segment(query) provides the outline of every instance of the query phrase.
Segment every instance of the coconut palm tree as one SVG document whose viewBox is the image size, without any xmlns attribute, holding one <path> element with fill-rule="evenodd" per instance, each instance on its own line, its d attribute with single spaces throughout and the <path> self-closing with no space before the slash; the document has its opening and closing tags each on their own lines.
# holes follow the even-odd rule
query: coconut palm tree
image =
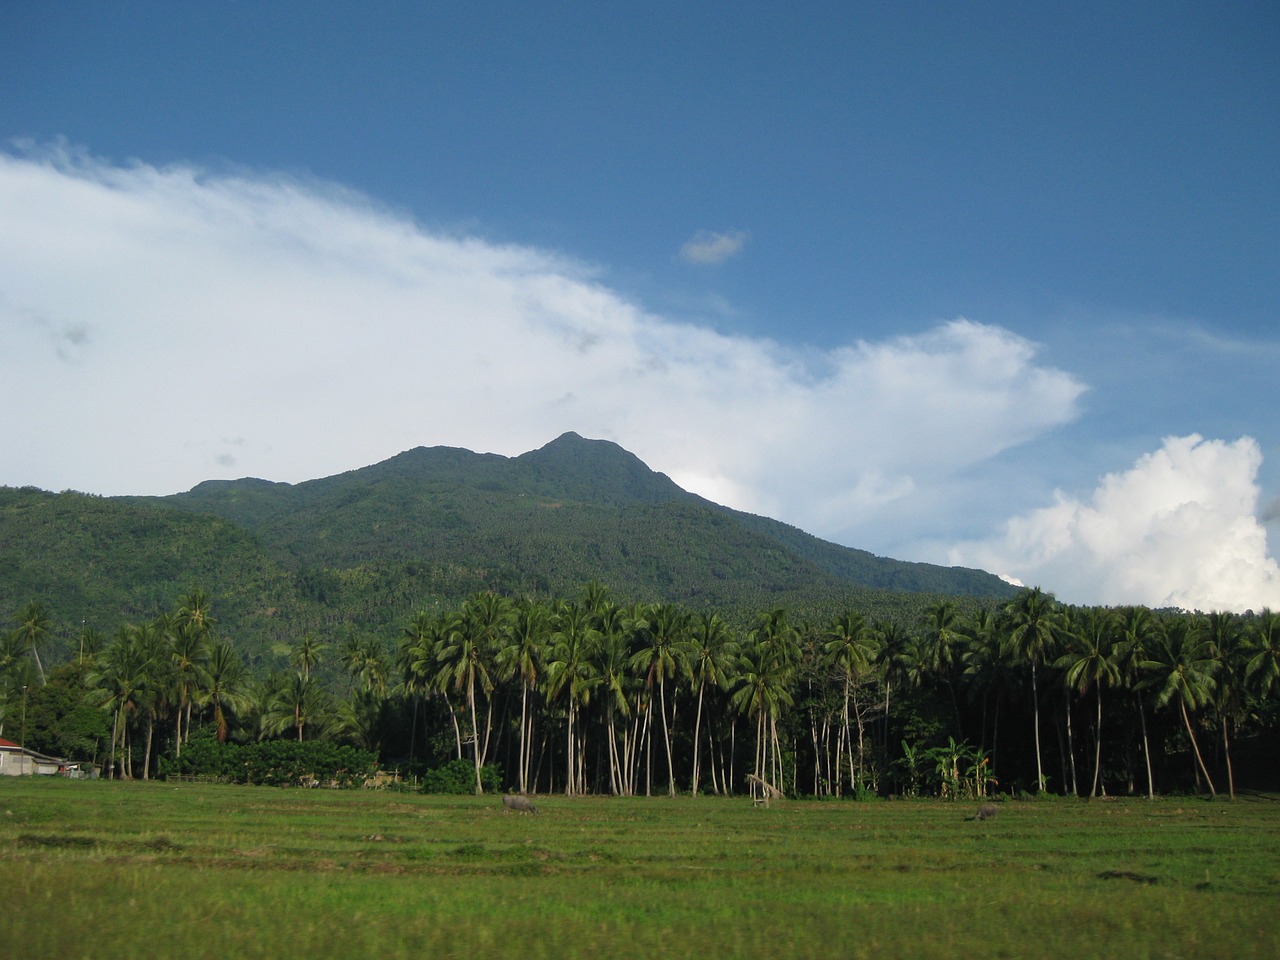
<svg viewBox="0 0 1280 960">
<path fill-rule="evenodd" d="M 171 618 L 162 618 L 158 625 L 167 640 L 172 664 L 172 675 L 177 697 L 175 750 L 180 757 L 182 744 L 189 739 L 191 711 L 195 692 L 201 684 L 208 653 L 209 626 L 212 621 L 206 616 L 207 607 L 197 609 L 197 615 L 179 613 Z"/>
<path fill-rule="evenodd" d="M 848 755 L 848 769 L 851 786 L 856 790 L 861 784 L 865 752 L 863 715 L 861 710 L 857 710 L 858 742 L 856 765 L 852 747 L 850 705 L 855 684 L 871 669 L 871 664 L 877 652 L 874 633 L 861 613 L 846 612 L 835 619 L 824 634 L 823 653 L 825 662 L 837 671 L 843 685 L 842 735 L 837 748 L 836 768 L 838 772 L 842 757 Z"/>
<path fill-rule="evenodd" d="M 444 635 L 438 650 L 438 656 L 444 676 L 450 679 L 455 689 L 466 693 L 468 713 L 472 724 L 476 795 L 483 794 L 481 772 L 486 754 L 492 717 L 492 701 L 488 707 L 488 720 L 482 733 L 478 713 L 477 690 L 488 699 L 494 685 L 494 657 L 502 645 L 502 636 L 510 627 L 510 604 L 494 593 L 479 593 L 468 598 Z"/>
<path fill-rule="evenodd" d="M 670 730 L 665 692 L 665 680 L 686 670 L 684 653 L 689 621 L 686 613 L 669 604 L 660 604 L 649 609 L 640 626 L 638 633 L 640 648 L 634 655 L 632 661 L 633 668 L 644 675 L 647 689 L 651 691 L 656 680 L 658 690 L 668 771 L 668 790 L 670 796 L 675 797 L 676 787 Z"/>
<path fill-rule="evenodd" d="M 600 636 L 591 623 L 591 617 L 582 605 L 571 602 L 564 605 L 556 617 L 555 629 L 551 636 L 546 668 L 548 698 L 553 701 L 564 695 L 567 709 L 566 738 L 566 795 L 586 793 L 585 760 L 585 732 L 580 725 L 580 709 L 589 704 L 592 691 L 601 681 L 594 667 L 593 658 Z"/>
<path fill-rule="evenodd" d="M 119 749 L 119 774 L 126 778 L 131 777 L 127 756 L 129 714 L 135 710 L 139 690 L 144 684 L 149 662 L 138 639 L 136 628 L 123 624 L 86 675 L 86 684 L 93 690 L 97 704 L 112 713 L 112 733 L 108 777 L 115 777 L 117 769 L 117 746 Z"/>
<path fill-rule="evenodd" d="M 904 672 L 903 657 L 910 638 L 906 629 L 896 622 L 880 622 L 875 625 L 874 629 L 878 650 L 877 661 L 881 674 L 884 687 L 884 695 L 881 750 L 887 755 L 890 723 L 891 694 L 897 680 L 902 677 Z"/>
<path fill-rule="evenodd" d="M 704 612 L 690 631 L 684 653 L 685 662 L 689 665 L 689 674 L 696 687 L 697 703 L 694 728 L 691 785 L 692 797 L 699 794 L 701 732 L 705 691 L 709 685 L 724 690 L 728 681 L 727 670 L 736 655 L 731 630 L 723 619 L 715 612 Z"/>
<path fill-rule="evenodd" d="M 38 649 L 48 641 L 53 621 L 52 616 L 42 603 L 36 600 L 30 600 L 22 607 L 17 616 L 18 624 L 14 632 L 20 639 L 25 649 L 30 652 L 35 661 L 42 686 L 46 685 L 46 678 Z"/>
<path fill-rule="evenodd" d="M 200 702 L 212 708 L 217 740 L 225 742 L 229 730 L 227 712 L 238 713 L 248 708 L 250 701 L 245 684 L 246 675 L 243 662 L 230 642 L 218 641 L 210 649 L 199 697 Z"/>
<path fill-rule="evenodd" d="M 322 661 L 328 646 L 310 633 L 305 633 L 290 654 L 290 662 L 305 677 L 310 678 Z"/>
<path fill-rule="evenodd" d="M 437 659 L 437 651 L 439 640 L 439 620 L 425 611 L 418 611 L 404 628 L 396 653 L 396 665 L 400 673 L 402 687 L 413 703 L 413 716 L 410 743 L 410 759 L 413 760 L 416 743 L 417 717 L 420 701 L 424 701 L 436 687 L 439 670 Z M 461 739 L 456 719 L 450 706 L 457 743 L 457 756 L 461 758 Z"/>
<path fill-rule="evenodd" d="M 1243 641 L 1246 657 L 1245 676 L 1259 698 L 1264 698 L 1280 684 L 1280 615 L 1265 607 L 1250 624 Z"/>
<path fill-rule="evenodd" d="M 1154 645 L 1142 667 L 1148 673 L 1147 684 L 1156 692 L 1156 705 L 1162 708 L 1171 704 L 1176 705 L 1191 744 L 1198 771 L 1202 773 L 1212 795 L 1216 797 L 1216 790 L 1203 759 L 1193 728 L 1191 715 L 1212 701 L 1219 664 L 1209 644 L 1186 616 L 1178 616 L 1171 621 L 1163 637 Z"/>
<path fill-rule="evenodd" d="M 631 651 L 628 645 L 629 636 L 625 614 L 620 608 L 612 607 L 605 615 L 596 617 L 598 640 L 595 646 L 594 673 L 603 692 L 611 791 L 616 795 L 632 796 L 635 789 L 635 753 L 638 736 L 624 727 L 620 750 L 616 722 L 618 717 L 627 718 L 631 713 L 632 698 L 638 685 L 630 668 Z"/>
<path fill-rule="evenodd" d="M 267 701 L 262 717 L 263 732 L 268 735 L 279 735 L 291 729 L 295 732 L 297 740 L 303 743 L 305 731 L 311 727 L 316 734 L 323 727 L 326 705 L 323 693 L 315 681 L 299 672 L 294 672 L 276 680 L 270 687 Z"/>
<path fill-rule="evenodd" d="M 782 790 L 782 774 L 777 733 L 777 721 L 784 708 L 793 705 L 794 701 L 790 688 L 795 667 L 793 659 L 789 658 L 785 639 L 778 643 L 785 630 L 783 617 L 766 614 L 763 619 L 775 629 L 753 630 L 739 656 L 739 664 L 730 703 L 740 713 L 756 719 L 757 731 L 754 765 L 754 778 L 771 783 L 777 789 Z M 756 791 L 756 784 L 752 782 L 752 796 Z"/>
<path fill-rule="evenodd" d="M 1022 590 L 1005 608 L 1008 626 L 1006 641 L 1011 654 L 1019 660 L 1030 664 L 1033 696 L 1033 721 L 1038 791 L 1044 789 L 1044 780 L 1040 734 L 1039 707 L 1038 670 L 1052 650 L 1063 624 L 1061 609 L 1053 596 L 1036 587 Z"/>
<path fill-rule="evenodd" d="M 957 735 L 962 736 L 962 721 L 956 689 L 956 672 L 962 657 L 964 636 L 957 606 L 953 601 L 945 600 L 937 603 L 930 608 L 926 616 L 923 636 L 932 648 L 931 664 L 932 672 L 946 684 L 953 707 Z"/>
<path fill-rule="evenodd" d="M 965 631 L 966 640 L 961 656 L 962 667 L 961 674 L 972 697 L 980 696 L 982 701 L 982 720 L 980 734 L 980 747 L 986 749 L 988 702 L 993 699 L 990 750 L 990 765 L 994 767 L 998 764 L 999 723 L 1002 703 L 1009 680 L 1010 666 L 999 619 L 988 610 L 978 610 Z"/>
<path fill-rule="evenodd" d="M 140 651 L 145 664 L 137 679 L 135 702 L 135 711 L 145 718 L 146 728 L 142 775 L 143 780 L 149 779 L 155 726 L 158 720 L 167 714 L 180 687 L 177 665 L 169 629 L 170 619 L 163 614 L 154 621 L 133 627 L 133 639 Z M 179 755 L 181 742 L 179 737 L 175 742 Z M 181 718 L 181 708 L 176 711 Z"/>
<path fill-rule="evenodd" d="M 387 650 L 382 639 L 374 635 L 361 636 L 352 632 L 339 648 L 339 661 L 348 679 L 347 694 L 359 691 L 383 697 L 386 693 L 390 677 L 390 669 Z M 300 673 L 311 680 L 311 670 L 303 666 L 303 658 L 299 656 L 299 650 L 295 650 L 291 659 Z"/>
<path fill-rule="evenodd" d="M 530 734 L 533 718 L 529 703 L 529 695 L 536 692 L 550 634 L 547 610 L 544 606 L 530 600 L 525 600 L 516 604 L 511 621 L 510 630 L 503 635 L 503 645 L 498 652 L 497 659 L 504 680 L 518 678 L 521 691 L 521 706 L 518 772 L 517 780 L 520 793 L 527 793 L 529 769 L 532 757 L 532 738 Z"/>
<path fill-rule="evenodd" d="M 1094 727 L 1095 759 L 1090 798 L 1097 797 L 1100 776 L 1103 687 L 1115 684 L 1120 678 L 1120 671 L 1114 655 L 1116 622 L 1113 612 L 1104 608 L 1089 608 L 1078 618 L 1075 630 L 1066 636 L 1066 651 L 1054 664 L 1063 671 L 1066 686 L 1084 695 L 1091 689 L 1095 691 L 1096 713 Z"/>
<path fill-rule="evenodd" d="M 1149 799 L 1154 799 L 1154 784 L 1147 727 L 1142 664 L 1149 659 L 1151 648 L 1161 634 L 1161 624 L 1147 607 L 1128 607 L 1120 611 L 1119 629 L 1120 633 L 1116 653 L 1117 663 L 1124 683 L 1133 694 L 1138 711 Z"/>
<path fill-rule="evenodd" d="M 1229 798 L 1234 799 L 1234 777 L 1230 746 L 1229 728 L 1244 711 L 1244 694 L 1242 682 L 1247 672 L 1247 660 L 1244 649 L 1244 622 L 1236 614 L 1225 611 L 1216 611 L 1209 614 L 1204 624 L 1204 640 L 1218 665 L 1212 699 L 1218 718 L 1226 767 Z"/>
</svg>

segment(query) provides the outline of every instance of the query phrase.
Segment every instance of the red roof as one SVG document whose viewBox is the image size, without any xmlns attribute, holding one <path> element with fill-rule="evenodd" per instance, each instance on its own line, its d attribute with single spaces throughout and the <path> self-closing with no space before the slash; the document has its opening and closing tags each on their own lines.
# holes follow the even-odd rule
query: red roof
<svg viewBox="0 0 1280 960">
<path fill-rule="evenodd" d="M 4 738 L 0 737 L 0 747 L 20 748 L 19 744 Z"/>
</svg>

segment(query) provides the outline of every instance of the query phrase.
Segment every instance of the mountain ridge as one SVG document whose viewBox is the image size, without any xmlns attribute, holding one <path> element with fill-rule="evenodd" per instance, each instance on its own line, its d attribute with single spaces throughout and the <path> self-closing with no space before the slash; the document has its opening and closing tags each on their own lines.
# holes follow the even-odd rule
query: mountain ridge
<svg viewBox="0 0 1280 960">
<path fill-rule="evenodd" d="M 187 492 L 153 499 L 186 509 L 199 509 L 253 527 L 282 516 L 286 497 L 297 510 L 351 511 L 361 500 L 380 495 L 386 508 L 420 519 L 426 528 L 465 529 L 472 525 L 462 515 L 450 516 L 460 506 L 457 487 L 485 497 L 468 505 L 483 514 L 498 497 L 539 497 L 562 506 L 569 501 L 585 508 L 612 507 L 628 511 L 665 504 L 680 504 L 725 515 L 747 532 L 757 534 L 853 585 L 911 592 L 936 592 L 998 597 L 1011 595 L 1012 587 L 988 571 L 898 560 L 828 542 L 784 522 L 728 508 L 688 491 L 613 441 L 589 439 L 569 430 L 540 448 L 512 457 L 448 446 L 416 447 L 365 467 L 292 485 L 247 478 L 211 486 L 206 481 Z M 421 497 L 433 498 L 439 513 L 433 522 L 422 510 Z M 277 510 L 263 510 L 267 499 L 277 500 Z M 285 520 L 285 530 L 296 530 L 297 523 Z M 394 523 L 394 517 L 384 517 L 380 523 Z"/>
<path fill-rule="evenodd" d="M 307 633 L 335 642 L 353 634 L 395 638 L 415 612 L 451 605 L 480 590 L 545 598 L 576 597 L 588 582 L 599 582 L 620 604 L 669 602 L 694 610 L 714 610 L 744 628 L 762 611 L 785 607 L 797 618 L 818 623 L 853 609 L 875 621 L 914 624 L 940 599 L 954 599 L 961 608 L 993 607 L 1016 590 L 986 572 L 903 562 L 832 544 L 776 520 L 733 510 L 690 493 L 615 443 L 566 434 L 515 458 L 452 447 L 417 447 L 366 467 L 294 484 L 251 478 L 203 481 L 185 492 L 162 497 L 110 497 L 0 487 L 0 615 L 33 598 L 48 604 L 59 623 L 54 642 L 69 647 L 83 626 L 107 633 L 170 611 L 180 596 L 198 587 L 213 597 L 220 630 L 235 638 L 252 663 L 281 666 L 278 651 Z"/>
</svg>

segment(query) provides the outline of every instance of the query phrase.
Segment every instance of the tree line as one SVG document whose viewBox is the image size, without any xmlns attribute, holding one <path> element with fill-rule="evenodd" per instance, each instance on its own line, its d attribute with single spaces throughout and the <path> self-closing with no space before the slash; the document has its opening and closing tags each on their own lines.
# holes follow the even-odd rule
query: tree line
<svg viewBox="0 0 1280 960">
<path fill-rule="evenodd" d="M 91 748 L 110 776 L 150 778 L 192 742 L 318 741 L 354 746 L 411 776 L 467 764 L 475 788 L 575 794 L 736 793 L 768 789 L 822 797 L 892 795 L 983 796 L 1000 790 L 1090 795 L 1188 790 L 1235 796 L 1237 757 L 1243 749 L 1245 780 L 1257 779 L 1277 725 L 1280 632 L 1274 612 L 1234 614 L 1068 606 L 1036 587 L 1005 602 L 963 612 L 955 600 L 939 600 L 914 627 L 874 620 L 853 609 L 820 624 L 791 618 L 783 608 L 760 611 L 751 622 L 736 626 L 714 611 L 691 611 L 673 604 L 622 604 L 594 581 L 573 598 L 538 600 L 486 592 L 412 616 L 397 635 L 300 636 L 279 652 L 288 664 L 254 677 L 231 639 L 220 635 L 209 595 L 196 588 L 154 621 L 121 625 L 109 639 L 86 625 L 66 661 L 47 672 L 41 657 L 53 629 L 53 614 L 37 600 L 24 604 L 0 641 L 0 729 L 47 750 Z"/>
</svg>

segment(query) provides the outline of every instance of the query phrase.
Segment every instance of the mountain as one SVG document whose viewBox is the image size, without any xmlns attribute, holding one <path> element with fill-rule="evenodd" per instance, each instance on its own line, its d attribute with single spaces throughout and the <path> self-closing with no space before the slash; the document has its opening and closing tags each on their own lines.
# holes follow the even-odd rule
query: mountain
<svg viewBox="0 0 1280 960">
<path fill-rule="evenodd" d="M 735 511 L 691 494 L 616 444 L 567 433 L 539 449 L 513 458 L 446 447 L 416 448 L 371 466 L 295 485 L 254 479 L 205 482 L 173 496 L 109 498 L 0 489 L 0 615 L 32 596 L 45 596 L 65 619 L 102 619 L 146 616 L 172 606 L 178 595 L 197 584 L 217 598 L 224 625 L 260 645 L 289 641 L 306 631 L 362 630 L 394 637 L 412 612 L 435 602 L 450 603 L 480 589 L 572 597 L 590 580 L 605 584 L 620 602 L 664 600 L 698 608 L 712 607 L 737 620 L 779 605 L 816 619 L 854 606 L 876 617 L 899 618 L 940 596 L 963 596 L 993 602 L 1014 592 L 1006 582 L 981 571 L 902 562 L 831 544 L 775 520 Z"/>
<path fill-rule="evenodd" d="M 384 560 L 425 560 L 490 568 L 514 565 L 570 591 L 605 567 L 615 580 L 644 582 L 641 566 L 658 573 L 663 599 L 686 600 L 709 591 L 704 579 L 754 575 L 784 589 L 802 589 L 804 579 L 885 590 L 1002 597 L 1013 592 L 1001 579 L 981 571 L 899 561 L 828 543 L 781 522 L 732 510 L 691 494 L 616 444 L 567 433 L 541 448 L 514 458 L 444 447 L 418 448 L 366 468 L 294 486 L 254 480 L 205 483 L 163 501 L 187 510 L 214 514 L 242 526 L 289 555 L 332 564 L 354 563 L 375 555 Z M 660 571 L 682 568 L 681 584 Z"/>
</svg>

